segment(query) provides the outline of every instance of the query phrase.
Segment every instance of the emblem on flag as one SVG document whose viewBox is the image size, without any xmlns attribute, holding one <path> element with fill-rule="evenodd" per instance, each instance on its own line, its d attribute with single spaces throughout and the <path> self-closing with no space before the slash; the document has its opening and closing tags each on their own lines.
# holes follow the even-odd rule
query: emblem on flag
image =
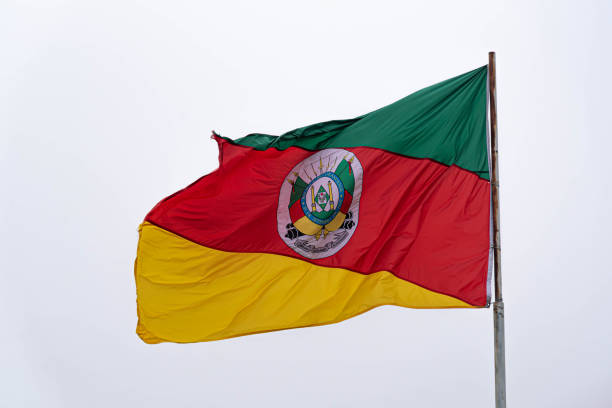
<svg viewBox="0 0 612 408">
<path fill-rule="evenodd" d="M 279 235 L 290 248 L 302 256 L 312 259 L 324 258 L 335 254 L 349 241 L 357 226 L 358 221 L 363 171 L 361 164 L 353 152 L 342 149 L 326 149 L 312 155 L 296 165 L 289 173 L 281 186 L 277 216 Z"/>
</svg>

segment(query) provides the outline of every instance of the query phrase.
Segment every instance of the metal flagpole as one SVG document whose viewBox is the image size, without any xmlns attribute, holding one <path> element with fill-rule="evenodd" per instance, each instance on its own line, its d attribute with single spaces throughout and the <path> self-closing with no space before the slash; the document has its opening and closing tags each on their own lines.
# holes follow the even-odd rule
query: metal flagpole
<svg viewBox="0 0 612 408">
<path fill-rule="evenodd" d="M 490 127 L 491 169 L 491 186 L 493 221 L 494 276 L 495 280 L 495 300 L 493 304 L 494 334 L 495 383 L 495 408 L 506 408 L 505 346 L 504 323 L 504 305 L 502 296 L 501 273 L 500 223 L 499 198 L 498 157 L 497 122 L 496 91 L 496 77 L 495 52 L 489 52 L 488 76 L 489 84 Z"/>
</svg>

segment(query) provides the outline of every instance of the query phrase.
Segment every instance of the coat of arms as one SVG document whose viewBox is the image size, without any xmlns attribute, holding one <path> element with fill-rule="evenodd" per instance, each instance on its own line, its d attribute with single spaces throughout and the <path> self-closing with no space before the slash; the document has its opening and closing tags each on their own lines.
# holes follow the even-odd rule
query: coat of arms
<svg viewBox="0 0 612 408">
<path fill-rule="evenodd" d="M 319 259 L 332 255 L 341 249 L 348 241 L 357 227 L 363 170 L 359 161 L 353 152 L 342 149 L 326 149 L 312 155 L 295 166 L 286 177 L 280 190 L 278 213 L 278 230 L 281 237 L 287 245 L 302 256 L 313 259 Z"/>
</svg>

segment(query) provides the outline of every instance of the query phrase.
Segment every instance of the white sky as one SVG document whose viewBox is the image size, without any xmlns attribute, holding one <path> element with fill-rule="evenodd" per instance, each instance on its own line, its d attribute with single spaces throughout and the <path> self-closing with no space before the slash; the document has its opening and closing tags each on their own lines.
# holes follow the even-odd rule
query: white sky
<svg viewBox="0 0 612 408">
<path fill-rule="evenodd" d="M 320 121 L 353 117 L 376 109 L 421 88 L 486 64 L 488 50 L 497 50 L 499 111 L 503 274 L 506 305 L 508 404 L 514 407 L 612 407 L 612 358 L 610 232 L 610 95 L 612 3 L 608 1 L 500 2 L 492 1 L 364 2 L 351 1 L 269 2 L 129 1 L 4 1 L 0 6 L 0 229 L 0 406 L 13 407 L 491 407 L 493 403 L 492 310 L 415 310 L 386 306 L 336 325 L 256 335 L 211 343 L 146 345 L 135 335 L 136 311 L 133 272 L 138 224 L 157 201 L 217 167 L 216 145 L 209 137 L 212 128 L 231 138 L 257 131 L 275 134 Z"/>
</svg>

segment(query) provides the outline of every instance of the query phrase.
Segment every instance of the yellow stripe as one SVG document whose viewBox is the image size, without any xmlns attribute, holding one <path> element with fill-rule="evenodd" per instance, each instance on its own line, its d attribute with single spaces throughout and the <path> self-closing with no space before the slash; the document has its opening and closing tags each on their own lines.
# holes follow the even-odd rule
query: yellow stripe
<svg viewBox="0 0 612 408">
<path fill-rule="evenodd" d="M 322 228 L 321 226 L 311 221 L 305 216 L 304 216 L 294 222 L 294 226 L 301 232 L 306 235 L 314 235 L 319 232 Z"/>
<path fill-rule="evenodd" d="M 398 278 L 386 271 L 366 275 L 339 268 L 322 267 L 294 258 L 273 254 L 224 252 L 199 245 L 146 222 L 141 227 L 135 268 L 138 302 L 138 334 L 146 343 L 208 341 L 267 331 L 326 324 L 342 321 L 378 306 L 387 304 L 417 308 L 473 307 L 468 304 L 452 297 L 436 293 Z"/>
<path fill-rule="evenodd" d="M 324 227 L 329 231 L 336 231 L 341 226 L 345 219 L 346 215 L 345 213 L 339 212 L 333 220 L 328 224 Z"/>
</svg>

